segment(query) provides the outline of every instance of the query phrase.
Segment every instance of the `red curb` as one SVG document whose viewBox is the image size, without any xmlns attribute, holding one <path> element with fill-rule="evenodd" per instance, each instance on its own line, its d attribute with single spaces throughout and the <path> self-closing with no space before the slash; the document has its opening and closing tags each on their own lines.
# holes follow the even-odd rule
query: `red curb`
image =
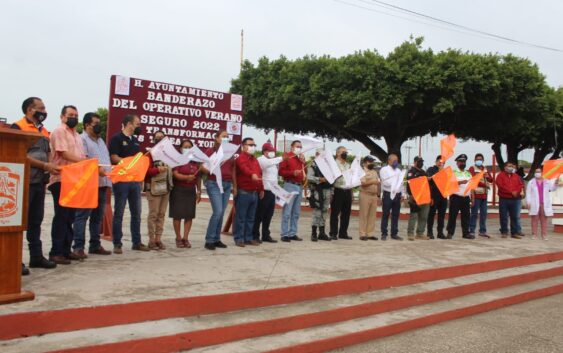
<svg viewBox="0 0 563 353">
<path fill-rule="evenodd" d="M 563 260 L 563 251 L 517 258 L 513 258 L 439 268 L 353 279 L 252 291 L 150 301 L 47 311 L 19 313 L 0 316 L 0 340 L 44 334 L 135 323 L 139 322 L 226 312 L 300 302 L 341 295 L 352 294 L 451 278 L 510 268 Z"/>
<path fill-rule="evenodd" d="M 446 300 L 475 293 L 493 290 L 563 275 L 563 266 L 560 267 L 463 285 L 434 290 L 416 294 L 318 312 L 228 326 L 181 333 L 173 335 L 141 339 L 54 351 L 48 353 L 94 353 L 117 352 L 156 353 L 167 353 L 215 345 L 240 340 L 281 333 L 336 323 L 402 309 Z M 295 351 L 303 351 L 299 349 Z"/>
<path fill-rule="evenodd" d="M 394 335 L 412 330 L 426 327 L 448 321 L 470 316 L 537 299 L 561 293 L 563 293 L 563 284 L 561 284 L 526 292 L 512 296 L 470 306 L 438 313 L 381 327 L 315 341 L 268 351 L 264 353 L 319 353 L 346 347 Z"/>
</svg>

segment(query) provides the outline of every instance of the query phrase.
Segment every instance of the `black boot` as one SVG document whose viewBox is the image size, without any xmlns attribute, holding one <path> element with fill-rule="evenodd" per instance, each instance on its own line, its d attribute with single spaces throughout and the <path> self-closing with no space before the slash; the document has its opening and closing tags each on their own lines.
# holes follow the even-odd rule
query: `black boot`
<svg viewBox="0 0 563 353">
<path fill-rule="evenodd" d="M 21 275 L 24 276 L 30 275 L 30 270 L 25 266 L 26 265 L 22 263 L 22 270 Z"/>
<path fill-rule="evenodd" d="M 316 242 L 318 240 L 317 235 L 317 226 L 312 226 L 312 230 L 311 241 Z"/>
<path fill-rule="evenodd" d="M 318 239 L 320 240 L 329 241 L 332 239 L 325 233 L 325 227 L 319 227 L 319 235 Z"/>
</svg>

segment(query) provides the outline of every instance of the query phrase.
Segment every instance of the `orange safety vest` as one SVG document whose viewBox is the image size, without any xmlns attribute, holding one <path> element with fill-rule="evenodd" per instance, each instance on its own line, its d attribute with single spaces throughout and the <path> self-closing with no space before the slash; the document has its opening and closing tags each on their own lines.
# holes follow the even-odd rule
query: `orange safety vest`
<svg viewBox="0 0 563 353">
<path fill-rule="evenodd" d="M 25 116 L 23 118 L 16 122 L 15 123 L 22 131 L 31 132 L 38 132 L 42 133 L 45 137 L 49 138 L 50 134 L 48 130 L 44 127 L 40 129 L 36 127 L 33 123 L 28 121 Z"/>
</svg>

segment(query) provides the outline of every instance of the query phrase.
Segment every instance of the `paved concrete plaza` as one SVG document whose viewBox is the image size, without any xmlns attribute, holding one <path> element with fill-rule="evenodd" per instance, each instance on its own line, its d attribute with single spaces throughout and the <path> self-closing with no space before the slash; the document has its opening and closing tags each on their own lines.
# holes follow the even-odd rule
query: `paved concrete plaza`
<svg viewBox="0 0 563 353">
<path fill-rule="evenodd" d="M 299 235 L 304 238 L 303 242 L 280 243 L 241 248 L 235 247 L 231 237 L 225 235 L 222 240 L 230 247 L 213 251 L 204 250 L 204 234 L 211 211 L 209 202 L 202 202 L 198 207 L 190 238 L 193 249 L 179 249 L 175 247 L 171 220 L 167 219 L 164 240 L 169 249 L 163 251 L 139 252 L 130 250 L 129 217 L 127 210 L 124 222 L 124 254 L 105 256 L 92 255 L 83 262 L 78 262 L 52 270 L 32 269 L 32 274 L 23 279 L 23 289 L 34 291 L 37 298 L 33 301 L 0 306 L 0 314 L 30 311 L 58 309 L 191 296 L 287 286 L 393 273 L 529 255 L 563 250 L 563 236 L 551 232 L 548 241 L 533 240 L 528 236 L 521 240 L 501 239 L 498 230 L 498 219 L 489 219 L 488 226 L 492 239 L 463 240 L 458 232 L 453 240 L 405 241 L 360 241 L 357 234 L 358 218 L 352 216 L 350 233 L 355 239 L 313 243 L 309 239 L 311 212 L 302 212 Z M 563 294 L 532 302 L 376 341 L 344 350 L 352 352 L 412 352 L 413 345 L 418 345 L 417 352 L 433 352 L 440 347 L 447 347 L 450 352 L 563 352 L 563 335 L 560 326 L 563 315 Z M 52 198 L 47 194 L 46 213 L 42 234 L 44 254 L 48 253 L 50 246 L 50 223 L 53 215 Z M 272 224 L 273 237 L 279 239 L 281 210 L 277 209 Z M 530 235 L 530 219 L 523 219 L 524 232 Z M 399 234 L 406 237 L 406 221 L 401 221 Z M 9 351 L 18 351 L 13 341 L 5 347 Z M 142 219 L 146 219 L 147 205 L 144 199 Z M 477 334 L 483 334 L 483 340 L 467 339 Z M 28 259 L 27 246 L 24 241 L 24 260 Z M 103 240 L 103 246 L 111 250 L 112 244 Z M 143 234 L 147 233 L 145 220 L 142 225 Z M 143 243 L 148 241 L 144 234 Z"/>
</svg>

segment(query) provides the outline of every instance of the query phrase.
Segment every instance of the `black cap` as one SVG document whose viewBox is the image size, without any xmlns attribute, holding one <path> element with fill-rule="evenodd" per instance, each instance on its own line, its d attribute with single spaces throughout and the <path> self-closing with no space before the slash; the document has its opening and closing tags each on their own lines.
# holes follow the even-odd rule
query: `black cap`
<svg viewBox="0 0 563 353">
<path fill-rule="evenodd" d="M 422 157 L 421 156 L 417 156 L 414 158 L 414 162 L 422 161 L 422 162 L 424 161 Z"/>
<path fill-rule="evenodd" d="M 373 156 L 369 155 L 368 155 L 364 157 L 364 162 L 375 162 L 375 158 Z"/>
<path fill-rule="evenodd" d="M 468 159 L 466 154 L 460 154 L 460 155 L 456 157 L 455 161 L 466 161 Z"/>
</svg>

